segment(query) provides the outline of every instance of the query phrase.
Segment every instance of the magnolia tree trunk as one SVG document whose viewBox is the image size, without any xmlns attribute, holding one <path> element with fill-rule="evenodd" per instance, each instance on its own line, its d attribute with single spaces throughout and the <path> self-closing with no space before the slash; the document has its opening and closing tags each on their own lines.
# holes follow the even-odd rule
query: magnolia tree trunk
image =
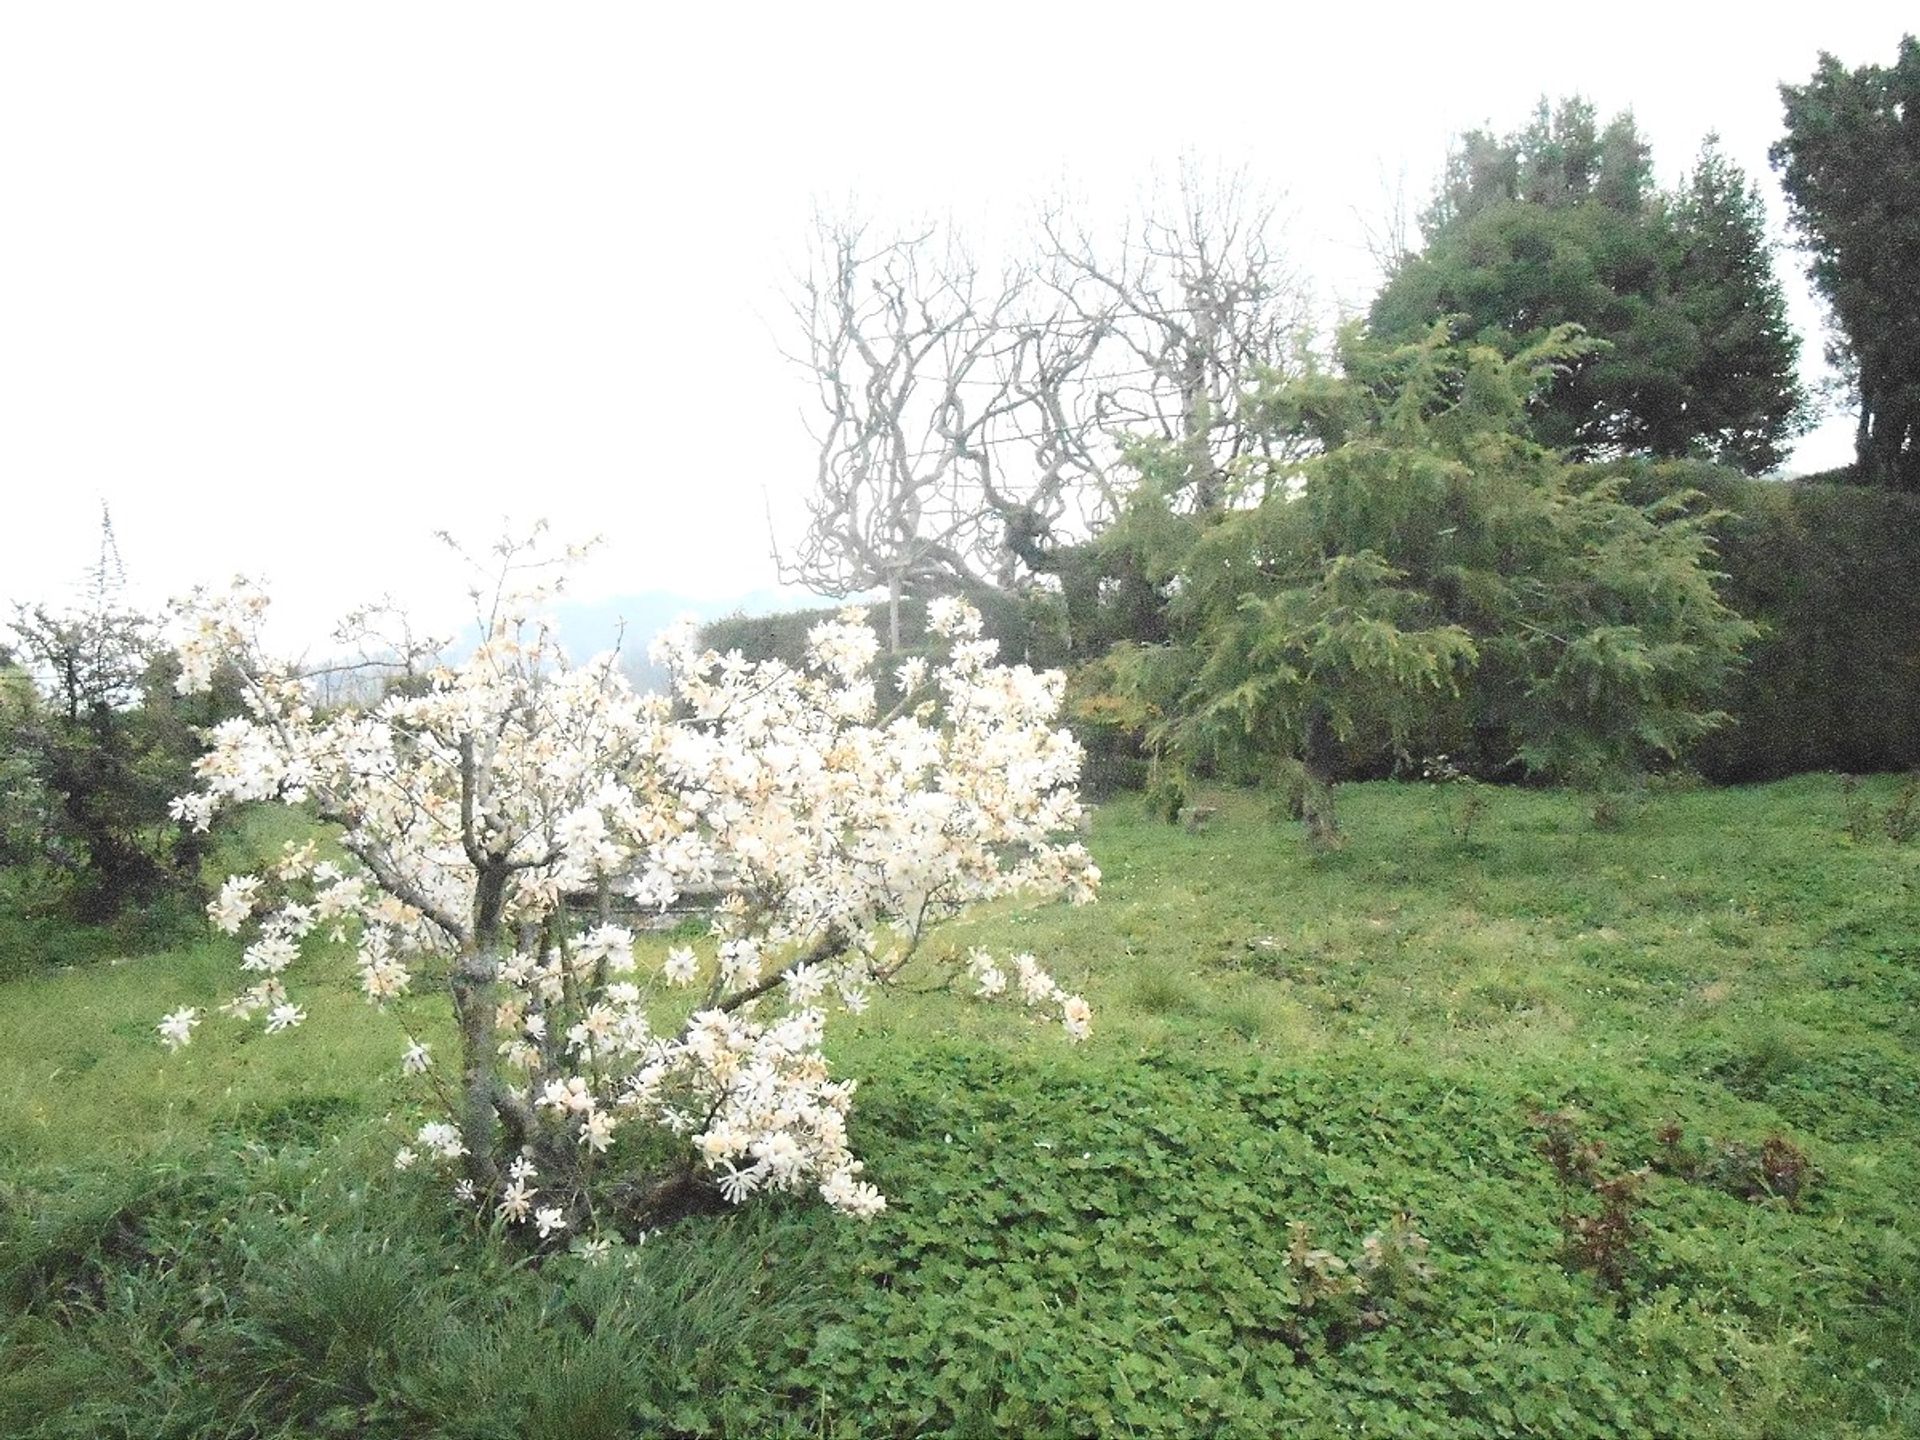
<svg viewBox="0 0 1920 1440">
<path fill-rule="evenodd" d="M 461 1089 L 458 1121 L 469 1174 L 478 1186 L 493 1187 L 498 1183 L 500 1167 L 496 1155 L 495 1093 L 498 1087 L 493 982 L 503 955 L 502 913 L 507 875 L 503 863 L 481 869 L 476 887 L 472 937 L 467 951 L 459 956 L 452 969 L 451 988 L 461 1047 Z"/>
<path fill-rule="evenodd" d="M 460 1034 L 462 1071 L 458 1121 L 462 1143 L 467 1147 L 466 1170 L 477 1186 L 494 1187 L 499 1180 L 499 1168 L 494 1156 L 493 1069 L 494 1028 L 490 990 L 496 957 L 478 953 L 461 956 L 453 968 L 451 988 Z"/>
<path fill-rule="evenodd" d="M 478 866 L 471 942 L 452 966 L 451 991 L 460 1036 L 461 1066 L 458 1124 L 466 1151 L 466 1172 L 477 1186 L 497 1186 L 504 1170 L 516 1157 L 525 1156 L 538 1164 L 547 1194 L 572 1210 L 585 1178 L 583 1153 L 555 1138 L 551 1126 L 543 1126 L 529 1094 L 510 1085 L 501 1073 L 500 1035 L 496 1016 L 501 968 L 513 952 L 512 938 L 502 920 L 513 866 L 503 861 L 490 861 Z"/>
</svg>

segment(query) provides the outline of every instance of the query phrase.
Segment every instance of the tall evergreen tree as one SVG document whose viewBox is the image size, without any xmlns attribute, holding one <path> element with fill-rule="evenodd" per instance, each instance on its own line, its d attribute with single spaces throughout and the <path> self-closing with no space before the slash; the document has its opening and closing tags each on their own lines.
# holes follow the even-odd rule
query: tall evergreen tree
<svg viewBox="0 0 1920 1440">
<path fill-rule="evenodd" d="M 1811 258 L 1810 274 L 1830 307 L 1839 332 L 1829 345 L 1829 357 L 1853 383 L 1858 397 L 1857 477 L 1864 482 L 1910 491 L 1920 490 L 1920 41 L 1904 36 L 1894 65 L 1845 69 L 1833 55 L 1822 53 L 1816 73 L 1805 86 L 1782 86 L 1787 133 L 1770 152 L 1792 208 L 1792 222 Z"/>
<path fill-rule="evenodd" d="M 1674 194 L 1661 193 L 1653 183 L 1649 149 L 1628 114 L 1599 127 L 1592 106 L 1576 98 L 1550 112 L 1544 101 L 1528 127 L 1504 137 L 1476 131 L 1461 140 L 1423 225 L 1427 248 L 1401 262 L 1376 298 L 1369 318 L 1378 335 L 1412 339 L 1443 318 L 1459 316 L 1466 336 L 1516 355 L 1562 324 L 1576 324 L 1604 344 L 1558 377 L 1531 409 L 1536 436 L 1583 459 L 1618 454 L 1701 455 L 1759 473 L 1779 464 L 1805 410 L 1795 371 L 1798 348 L 1772 268 L 1758 199 L 1744 176 L 1709 142 L 1693 175 Z"/>
<path fill-rule="evenodd" d="M 1780 416 L 1798 420 L 1805 406 L 1796 368 L 1798 340 L 1793 336 L 1766 232 L 1765 210 L 1757 187 L 1721 153 L 1717 136 L 1708 136 L 1695 167 L 1671 197 L 1671 279 L 1678 309 L 1695 334 L 1705 339 L 1706 364 L 1690 372 L 1680 408 L 1666 417 L 1671 429 L 1656 436 L 1650 448 L 1657 454 L 1678 455 L 1695 448 L 1753 475 L 1778 467 L 1786 457 Z"/>
</svg>

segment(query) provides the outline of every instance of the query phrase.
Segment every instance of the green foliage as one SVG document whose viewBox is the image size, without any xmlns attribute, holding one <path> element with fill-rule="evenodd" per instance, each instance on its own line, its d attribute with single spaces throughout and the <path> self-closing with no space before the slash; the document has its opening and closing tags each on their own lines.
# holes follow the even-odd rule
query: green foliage
<svg viewBox="0 0 1920 1440">
<path fill-rule="evenodd" d="M 1583 347 L 1565 333 L 1509 359 L 1487 346 L 1453 347 L 1439 327 L 1419 342 L 1380 350 L 1348 338 L 1343 373 L 1266 386 L 1258 399 L 1274 434 L 1312 434 L 1320 453 L 1284 468 L 1243 469 L 1241 504 L 1214 515 L 1177 515 L 1157 482 L 1161 452 L 1139 450 L 1145 481 L 1113 542 L 1137 547 L 1165 579 L 1174 644 L 1121 647 L 1103 663 L 1111 688 L 1142 706 L 1151 745 L 1187 766 L 1265 763 L 1296 755 L 1306 768 L 1309 831 L 1329 839 L 1330 787 L 1349 756 L 1385 749 L 1431 751 L 1456 740 L 1500 750 L 1494 763 L 1592 784 L 1677 752 L 1723 718 L 1703 702 L 1754 632 L 1716 596 L 1708 516 L 1688 512 L 1684 495 L 1629 504 L 1619 480 L 1590 478 L 1524 436 L 1526 397 Z"/>
<path fill-rule="evenodd" d="M 1911 491 L 1920 490 L 1920 289 L 1913 280 L 1920 271 L 1920 41 L 1907 35 L 1892 66 L 1863 66 L 1848 72 L 1832 54 L 1822 53 L 1815 75 L 1804 85 L 1782 85 L 1786 133 L 1770 152 L 1790 204 L 1792 222 L 1811 258 L 1810 272 L 1840 331 L 1828 352 L 1854 385 L 1860 408 L 1855 477 L 1865 483 Z"/>
<path fill-rule="evenodd" d="M 1624 213 L 1636 213 L 1653 191 L 1649 150 L 1639 136 L 1629 113 L 1615 117 L 1602 132 L 1596 129 L 1597 115 L 1590 103 L 1577 97 L 1562 102 L 1556 112 L 1543 98 L 1525 130 L 1502 137 L 1478 129 L 1463 135 L 1450 155 L 1445 176 L 1436 197 L 1422 219 L 1424 230 L 1434 233 L 1512 200 L 1557 210 L 1594 202 Z"/>
<path fill-rule="evenodd" d="M 30 738 L 45 726 L 41 703 L 30 676 L 0 652 L 0 867 L 11 869 L 32 860 L 46 831 L 53 803 L 46 792 L 29 746 Z"/>
<path fill-rule="evenodd" d="M 1692 170 L 1668 199 L 1671 248 L 1665 257 L 1680 329 L 1692 339 L 1678 411 L 1669 409 L 1651 418 L 1646 448 L 1656 454 L 1696 453 L 1755 476 L 1786 463 L 1791 440 L 1806 429 L 1811 413 L 1798 376 L 1799 338 L 1791 328 L 1767 233 L 1766 211 L 1758 187 L 1719 151 L 1717 137 L 1708 136 Z"/>
<path fill-rule="evenodd" d="M 1504 137 L 1474 131 L 1459 141 L 1439 193 L 1424 219 L 1426 249 L 1399 264 L 1372 305 L 1370 323 L 1381 336 L 1408 340 L 1451 316 L 1473 340 L 1517 354 L 1569 323 L 1602 342 L 1559 374 L 1531 410 L 1537 438 L 1582 458 L 1626 452 L 1661 456 L 1704 455 L 1755 473 L 1776 468 L 1803 422 L 1804 402 L 1796 374 L 1797 348 L 1773 268 L 1759 193 L 1709 136 L 1693 172 L 1669 195 L 1653 189 L 1647 148 L 1626 114 L 1597 131 L 1593 107 L 1575 98 L 1550 113 L 1544 101 L 1529 127 Z"/>
<path fill-rule="evenodd" d="M 769 1227 L 731 1222 L 711 1245 L 685 1234 L 618 1251 L 598 1268 L 564 1257 L 544 1271 L 465 1239 L 444 1208 L 419 1196 L 381 1194 L 358 1181 L 381 1137 L 361 1134 L 320 1145 L 213 1147 L 130 1177 L 69 1192 L 56 1211 L 35 1193 L 14 1189 L 0 1208 L 0 1248 L 13 1281 L 0 1376 L 0 1431 L 12 1435 L 198 1436 L 211 1434 L 556 1437 L 710 1432 L 729 1412 L 765 1415 L 767 1398 L 750 1379 L 756 1356 L 779 1350 L 790 1327 L 816 1324 L 804 1270 L 768 1271 Z"/>
<path fill-rule="evenodd" d="M 1747 479 L 1724 467 L 1698 462 L 1623 461 L 1584 468 L 1589 482 L 1624 480 L 1623 499 L 1642 506 L 1693 490 L 1702 495 L 1691 508 L 1709 524 L 1722 601 L 1760 627 L 1740 666 L 1725 679 L 1718 704 L 1732 719 L 1695 741 L 1683 756 L 1707 779 L 1745 782 L 1819 770 L 1870 773 L 1920 766 L 1920 498 L 1845 483 L 1851 471 L 1787 484 Z M 1138 789 L 1147 779 L 1147 761 L 1133 758 L 1134 738 L 1164 716 L 1138 695 L 1119 694 L 1112 664 L 1095 661 L 1079 668 L 1069 693 L 1069 717 L 1109 781 Z M 1413 757 L 1444 749 L 1463 773 L 1496 774 L 1510 751 L 1437 730 L 1408 745 Z M 1349 750 L 1350 774 L 1383 775 L 1397 762 L 1391 745 Z M 1167 635 L 1164 612 L 1141 634 L 1135 663 L 1169 664 L 1153 646 Z"/>
<path fill-rule="evenodd" d="M 41 797 L 39 846 L 46 864 L 37 856 L 21 862 L 46 874 L 45 888 L 69 917 L 93 924 L 111 920 L 125 907 L 149 902 L 167 890 L 166 867 L 141 832 L 145 820 L 166 822 L 165 799 L 152 794 L 125 714 L 138 697 L 141 676 L 154 650 L 151 621 L 114 603 L 103 583 L 90 605 L 59 614 L 42 607 L 19 607 L 12 628 L 22 651 L 45 679 L 45 704 L 16 714 L 11 742 L 23 754 Z"/>
</svg>

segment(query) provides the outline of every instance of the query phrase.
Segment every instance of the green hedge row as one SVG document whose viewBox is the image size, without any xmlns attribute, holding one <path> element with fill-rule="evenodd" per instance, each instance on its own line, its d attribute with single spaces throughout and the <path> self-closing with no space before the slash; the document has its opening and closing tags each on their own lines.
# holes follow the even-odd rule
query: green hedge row
<svg viewBox="0 0 1920 1440">
<path fill-rule="evenodd" d="M 1852 484 L 1752 480 L 1706 465 L 1641 466 L 1629 472 L 1635 492 L 1692 487 L 1727 515 L 1716 526 L 1728 603 L 1766 628 L 1720 702 L 1736 721 L 1705 739 L 1688 759 L 1705 777 L 1726 783 L 1765 780 L 1808 771 L 1876 772 L 1920 766 L 1920 498 Z"/>
<path fill-rule="evenodd" d="M 790 665 L 798 665 L 804 657 L 807 633 L 816 625 L 834 617 L 843 606 L 824 604 L 818 608 L 763 615 L 734 614 L 708 623 L 701 629 L 701 641 L 706 647 L 724 653 L 736 650 L 752 662 L 779 659 Z M 925 603 L 908 599 L 901 604 L 902 647 L 915 652 L 925 646 Z M 866 605 L 869 621 L 885 643 L 887 624 L 886 605 Z"/>
</svg>

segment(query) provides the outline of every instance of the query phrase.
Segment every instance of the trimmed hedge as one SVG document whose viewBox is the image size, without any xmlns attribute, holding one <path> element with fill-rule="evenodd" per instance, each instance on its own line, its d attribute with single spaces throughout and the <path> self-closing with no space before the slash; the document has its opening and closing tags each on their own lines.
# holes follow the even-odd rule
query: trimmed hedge
<svg viewBox="0 0 1920 1440">
<path fill-rule="evenodd" d="M 1760 781 L 1808 771 L 1878 772 L 1920 765 L 1920 497 L 1852 485 L 1754 480 L 1708 465 L 1666 464 L 1626 468 L 1635 493 L 1694 487 L 1728 515 L 1715 526 L 1729 604 L 1766 628 L 1720 702 L 1736 721 L 1704 739 L 1688 760 L 1708 779 L 1725 782 Z"/>
<path fill-rule="evenodd" d="M 807 633 L 815 626 L 834 617 L 846 605 L 832 604 L 816 608 L 766 615 L 734 614 L 708 623 L 700 629 L 701 642 L 709 648 L 722 653 L 738 650 L 749 661 L 779 660 L 797 667 L 804 658 Z M 925 645 L 925 603 L 906 599 L 901 606 L 902 647 L 910 653 L 919 653 Z M 885 645 L 887 620 L 885 604 L 846 602 L 868 611 L 869 620 Z"/>
</svg>

